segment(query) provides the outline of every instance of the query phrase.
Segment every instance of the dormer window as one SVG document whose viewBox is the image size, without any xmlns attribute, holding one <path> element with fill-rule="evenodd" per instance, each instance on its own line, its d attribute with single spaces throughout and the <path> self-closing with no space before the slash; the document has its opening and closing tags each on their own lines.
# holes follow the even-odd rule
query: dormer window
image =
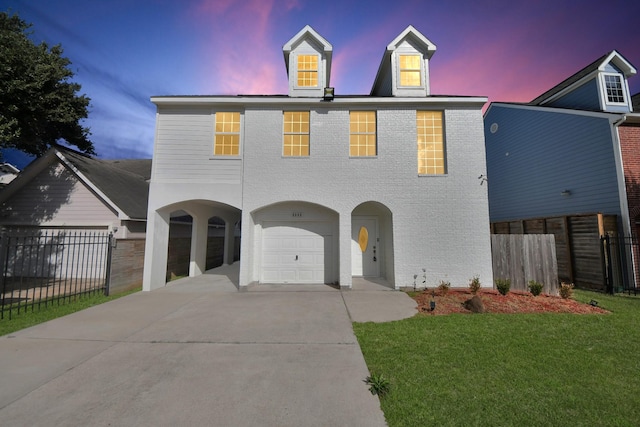
<svg viewBox="0 0 640 427">
<path fill-rule="evenodd" d="M 318 55 L 298 55 L 297 70 L 297 85 L 300 87 L 318 87 Z"/>
<path fill-rule="evenodd" d="M 625 104 L 626 100 L 624 94 L 623 84 L 622 80 L 622 76 L 618 74 L 603 74 L 604 85 L 606 92 L 607 104 Z"/>
<path fill-rule="evenodd" d="M 400 86 L 415 87 L 421 87 L 421 68 L 420 64 L 421 60 L 421 55 L 399 55 L 399 66 Z"/>
<path fill-rule="evenodd" d="M 325 94 L 325 88 L 330 88 L 330 79 L 332 52 L 332 45 L 309 26 L 307 25 L 282 47 L 289 80 L 289 97 L 312 97 L 323 98 Z"/>
<path fill-rule="evenodd" d="M 437 47 L 412 26 L 408 26 L 404 31 L 388 44 L 371 91 L 371 96 L 418 97 L 430 96 L 429 62 Z"/>
</svg>

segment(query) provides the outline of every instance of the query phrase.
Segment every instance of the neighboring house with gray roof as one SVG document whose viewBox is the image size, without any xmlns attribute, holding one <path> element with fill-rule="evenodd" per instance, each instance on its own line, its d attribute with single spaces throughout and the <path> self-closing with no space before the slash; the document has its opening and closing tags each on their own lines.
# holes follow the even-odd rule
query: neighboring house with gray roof
<svg viewBox="0 0 640 427">
<path fill-rule="evenodd" d="M 48 227 L 82 229 L 100 229 L 112 231 L 117 239 L 144 237 L 149 184 L 147 180 L 150 173 L 151 160 L 99 160 L 60 146 L 56 146 L 27 166 L 24 170 L 0 195 L 0 202 L 2 209 L 0 216 L 0 225 L 12 228 Z"/>
<path fill-rule="evenodd" d="M 99 160 L 61 146 L 54 146 L 45 154 L 28 165 L 0 194 L 0 226 L 7 232 L 49 230 L 80 231 L 86 230 L 112 232 L 116 242 L 112 263 L 111 290 L 116 291 L 139 286 L 142 280 L 147 205 L 151 160 Z"/>
</svg>

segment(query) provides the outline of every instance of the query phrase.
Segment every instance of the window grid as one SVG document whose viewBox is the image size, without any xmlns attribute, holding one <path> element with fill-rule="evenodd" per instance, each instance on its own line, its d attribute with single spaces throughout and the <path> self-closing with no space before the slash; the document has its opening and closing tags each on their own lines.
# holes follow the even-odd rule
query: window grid
<svg viewBox="0 0 640 427">
<path fill-rule="evenodd" d="M 283 147 L 283 156 L 288 157 L 304 157 L 309 156 L 309 112 L 284 112 L 284 127 L 283 132 L 284 136 Z"/>
<path fill-rule="evenodd" d="M 623 103 L 625 102 L 621 79 L 619 75 L 604 75 L 607 98 L 608 102 L 613 103 Z"/>
<path fill-rule="evenodd" d="M 376 115 L 375 111 L 350 111 L 350 156 L 358 157 L 369 156 L 377 156 L 376 137 Z"/>
<path fill-rule="evenodd" d="M 239 155 L 240 135 L 240 112 L 217 112 L 215 115 L 215 130 L 214 151 L 214 155 L 219 156 L 235 156 Z"/>
<path fill-rule="evenodd" d="M 297 80 L 298 86 L 303 87 L 318 87 L 318 55 L 298 55 L 298 71 Z"/>
<path fill-rule="evenodd" d="M 420 62 L 420 55 L 399 55 L 400 67 L 400 86 L 404 86 L 417 87 L 421 86 L 420 69 L 421 71 Z"/>
<path fill-rule="evenodd" d="M 443 132 L 443 119 L 441 111 L 417 111 L 417 146 L 418 174 L 423 175 L 440 175 L 445 174 L 444 141 Z"/>
</svg>

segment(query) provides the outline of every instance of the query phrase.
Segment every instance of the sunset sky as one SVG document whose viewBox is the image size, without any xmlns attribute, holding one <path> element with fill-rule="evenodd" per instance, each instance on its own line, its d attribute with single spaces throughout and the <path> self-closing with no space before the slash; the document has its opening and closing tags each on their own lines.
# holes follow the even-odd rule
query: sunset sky
<svg viewBox="0 0 640 427">
<path fill-rule="evenodd" d="M 308 24 L 332 44 L 334 51 L 331 83 L 337 95 L 368 94 L 386 45 L 411 23 L 438 47 L 430 65 L 432 95 L 486 95 L 490 101 L 529 101 L 609 51 L 616 49 L 640 70 L 640 0 L 454 0 L 442 1 L 398 0 L 393 1 L 297 0 L 0 0 L 0 10 L 18 14 L 22 19 L 33 24 L 33 41 L 62 45 L 85 95 L 92 99 L 89 118 L 86 123 L 92 130 L 92 140 L 100 158 L 152 158 L 155 110 L 148 98 L 155 95 L 286 94 L 288 81 L 281 46 Z M 640 93 L 640 75 L 630 79 L 631 94 Z"/>
</svg>

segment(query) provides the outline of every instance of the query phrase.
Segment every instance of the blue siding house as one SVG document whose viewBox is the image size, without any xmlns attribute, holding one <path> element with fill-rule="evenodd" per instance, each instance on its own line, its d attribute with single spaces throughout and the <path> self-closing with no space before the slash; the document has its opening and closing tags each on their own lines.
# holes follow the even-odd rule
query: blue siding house
<svg viewBox="0 0 640 427">
<path fill-rule="evenodd" d="M 490 219 L 494 232 L 514 232 L 496 229 L 494 224 L 529 220 L 599 214 L 614 218 L 614 227 L 621 235 L 629 237 L 635 234 L 636 213 L 629 204 L 625 176 L 627 172 L 623 154 L 625 142 L 619 127 L 640 127 L 640 114 L 633 111 L 633 103 L 627 80 L 636 74 L 636 69 L 619 52 L 611 51 L 528 103 L 491 103 L 484 115 Z M 590 274 L 581 275 L 578 255 L 568 253 L 569 265 L 559 279 L 579 282 Z M 603 232 L 602 225 L 595 224 L 595 244 Z M 578 250 L 567 241 L 567 251 Z M 585 284 L 585 287 L 598 287 L 597 283 Z M 570 223 L 563 231 L 570 234 Z M 602 282 L 603 277 L 597 277 L 594 282 Z M 594 264 L 593 259 L 585 264 Z"/>
</svg>

